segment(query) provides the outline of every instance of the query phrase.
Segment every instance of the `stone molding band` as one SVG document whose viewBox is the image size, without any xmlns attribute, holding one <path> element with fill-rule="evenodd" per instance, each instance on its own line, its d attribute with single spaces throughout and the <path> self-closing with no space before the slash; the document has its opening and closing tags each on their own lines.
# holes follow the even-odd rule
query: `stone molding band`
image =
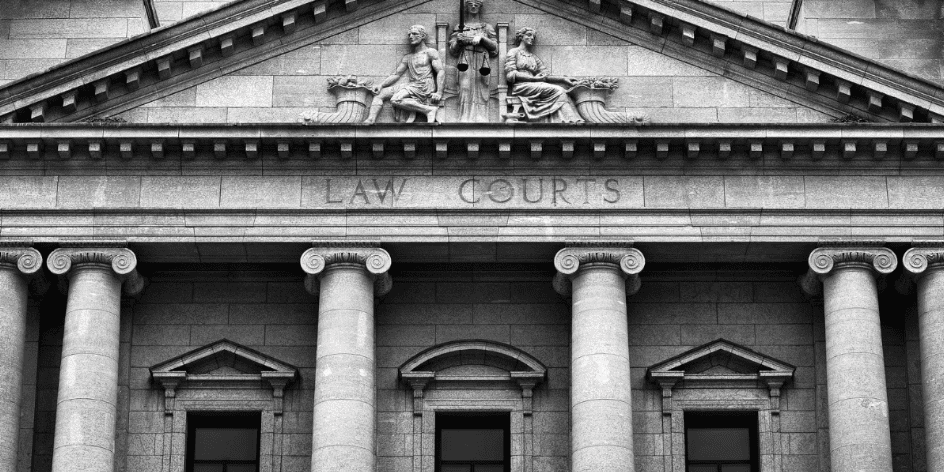
<svg viewBox="0 0 944 472">
<path fill-rule="evenodd" d="M 300 260 L 301 267 L 306 274 L 305 287 L 311 295 L 319 295 L 319 276 L 330 266 L 336 264 L 354 264 L 363 266 L 374 279 L 374 293 L 376 297 L 381 297 L 387 294 L 392 288 L 392 279 L 388 272 L 392 264 L 392 259 L 387 251 L 379 247 L 379 243 L 361 242 L 345 242 L 341 243 L 316 243 L 315 246 L 305 251 Z"/>
<path fill-rule="evenodd" d="M 74 266 L 82 264 L 96 264 L 109 265 L 117 277 L 122 280 L 125 294 L 134 295 L 140 292 L 144 285 L 144 279 L 136 270 L 137 260 L 134 252 L 127 248 L 115 247 L 68 247 L 54 250 L 49 256 L 47 266 L 52 273 L 58 275 L 64 275 L 70 272 Z"/>
<path fill-rule="evenodd" d="M 626 278 L 626 289 L 627 295 L 635 294 L 641 286 L 641 281 L 638 274 L 642 271 L 645 265 L 645 258 L 639 250 L 631 247 L 633 243 L 569 243 L 555 255 L 554 264 L 558 272 L 554 278 L 553 287 L 561 296 L 571 296 L 571 281 L 570 277 L 578 272 L 582 266 L 599 263 L 616 265 Z"/>
<path fill-rule="evenodd" d="M 828 275 L 837 268 L 848 265 L 855 265 L 870 266 L 876 274 L 885 275 L 889 274 L 897 268 L 898 262 L 897 257 L 893 251 L 887 248 L 846 245 L 820 247 L 812 251 L 808 259 L 809 270 L 799 281 L 802 288 L 809 295 L 819 295 L 822 291 L 821 277 Z"/>
<path fill-rule="evenodd" d="M 32 275 L 37 273 L 42 267 L 43 257 L 36 249 L 29 247 L 10 247 L 0 247 L 0 264 L 8 264 L 15 265 L 19 271 L 25 275 Z"/>
</svg>

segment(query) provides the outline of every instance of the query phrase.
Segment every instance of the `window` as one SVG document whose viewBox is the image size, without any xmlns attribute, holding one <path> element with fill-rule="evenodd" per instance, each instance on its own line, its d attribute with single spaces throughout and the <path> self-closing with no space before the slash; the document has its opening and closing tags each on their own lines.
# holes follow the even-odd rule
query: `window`
<svg viewBox="0 0 944 472">
<path fill-rule="evenodd" d="M 510 472 L 510 413 L 436 413 L 436 472 Z"/>
<path fill-rule="evenodd" d="M 242 412 L 215 412 L 211 413 L 187 413 L 187 472 L 259 472 L 259 446 L 261 413 L 256 412 L 246 413 Z"/>
<path fill-rule="evenodd" d="M 687 472 L 758 472 L 758 417 L 756 412 L 684 412 Z"/>
</svg>

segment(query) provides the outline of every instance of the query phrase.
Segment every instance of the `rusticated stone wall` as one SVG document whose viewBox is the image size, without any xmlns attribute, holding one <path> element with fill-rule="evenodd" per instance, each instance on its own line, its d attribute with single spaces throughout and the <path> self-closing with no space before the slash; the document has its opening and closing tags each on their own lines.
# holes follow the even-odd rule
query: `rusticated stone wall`
<svg viewBox="0 0 944 472">
<path fill-rule="evenodd" d="M 667 459 L 662 438 L 661 390 L 645 379 L 647 367 L 720 337 L 797 366 L 794 380 L 783 388 L 780 417 L 782 470 L 805 472 L 828 470 L 828 426 L 826 410 L 825 345 L 822 308 L 810 303 L 801 293 L 792 270 L 709 268 L 663 264 L 643 273 L 642 289 L 628 300 L 629 351 L 632 370 L 634 443 L 637 472 L 661 472 Z M 534 393 L 534 472 L 562 472 L 569 467 L 570 310 L 567 302 L 552 290 L 550 261 L 547 268 L 537 265 L 407 265 L 393 272 L 395 288 L 377 306 L 377 451 L 379 472 L 412 471 L 412 392 L 397 380 L 397 369 L 405 360 L 434 345 L 460 339 L 483 339 L 510 344 L 533 355 L 548 367 L 548 378 Z M 306 471 L 310 460 L 317 301 L 303 289 L 301 273 L 235 266 L 220 271 L 154 271 L 144 296 L 123 308 L 119 416 L 118 471 L 160 471 L 163 419 L 163 391 L 151 382 L 148 367 L 224 337 L 299 367 L 301 379 L 286 391 L 282 470 Z M 883 296 L 883 336 L 895 472 L 922 471 L 923 455 L 920 392 L 913 309 L 891 309 L 908 304 L 886 292 Z M 32 461 L 26 460 L 20 470 L 49 471 L 61 337 L 60 305 L 53 296 L 45 306 L 39 340 L 35 411 L 30 401 L 23 404 L 27 416 L 34 412 L 36 419 Z"/>
</svg>

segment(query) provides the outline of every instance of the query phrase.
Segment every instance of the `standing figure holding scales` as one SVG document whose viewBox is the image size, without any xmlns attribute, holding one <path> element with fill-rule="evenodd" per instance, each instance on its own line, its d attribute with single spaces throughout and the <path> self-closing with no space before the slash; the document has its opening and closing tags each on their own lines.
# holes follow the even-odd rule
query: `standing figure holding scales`
<svg viewBox="0 0 944 472">
<path fill-rule="evenodd" d="M 450 54 L 458 58 L 457 65 L 459 105 L 459 122 L 489 122 L 488 105 L 490 94 L 489 80 L 490 68 L 490 60 L 498 55 L 497 35 L 493 26 L 481 20 L 481 11 L 483 0 L 463 0 L 465 17 L 460 20 L 460 24 L 454 29 L 449 42 Z"/>
<path fill-rule="evenodd" d="M 427 33 L 422 25 L 415 25 L 410 28 L 408 36 L 412 51 L 404 56 L 393 73 L 379 85 L 374 87 L 372 92 L 376 95 L 370 107 L 369 114 L 364 123 L 375 123 L 385 101 L 389 100 L 397 113 L 398 119 L 402 111 L 422 113 L 426 115 L 428 123 L 437 121 L 438 104 L 441 100 L 445 76 L 438 51 L 427 46 Z M 408 82 L 392 87 L 404 73 L 408 73 Z"/>
</svg>

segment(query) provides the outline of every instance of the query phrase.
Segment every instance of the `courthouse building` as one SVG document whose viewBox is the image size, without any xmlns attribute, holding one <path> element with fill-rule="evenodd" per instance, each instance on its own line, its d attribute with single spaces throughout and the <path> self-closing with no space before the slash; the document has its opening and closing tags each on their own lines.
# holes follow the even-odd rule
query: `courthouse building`
<svg viewBox="0 0 944 472">
<path fill-rule="evenodd" d="M 241 0 L 0 0 L 0 472 L 827 472 L 944 471 L 944 106 L 941 3 L 934 0 Z"/>
</svg>

